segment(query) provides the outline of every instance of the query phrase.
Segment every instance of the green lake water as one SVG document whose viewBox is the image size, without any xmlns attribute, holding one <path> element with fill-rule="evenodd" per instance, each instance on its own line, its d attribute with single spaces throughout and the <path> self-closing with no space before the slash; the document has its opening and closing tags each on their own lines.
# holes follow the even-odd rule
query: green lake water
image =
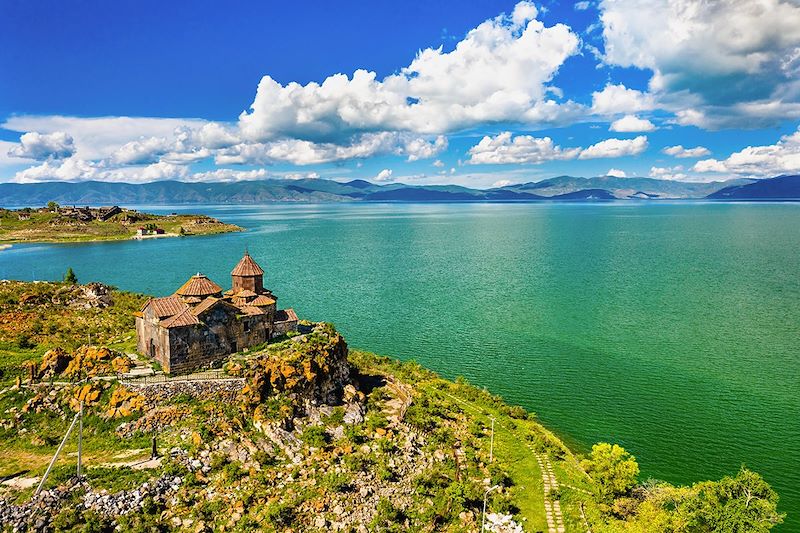
<svg viewBox="0 0 800 533">
<path fill-rule="evenodd" d="M 281 306 L 293 306 L 303 318 L 333 321 L 353 346 L 418 362 L 449 377 L 461 376 L 531 410 L 575 448 L 584 452 L 596 441 L 619 442 L 637 457 L 644 476 L 684 483 L 735 473 L 742 463 L 760 472 L 781 493 L 781 510 L 790 514 L 782 531 L 800 530 L 800 211 L 800 204 L 656 203 L 623 202 L 604 204 L 435 204 L 278 205 L 235 207 L 150 208 L 155 211 L 200 211 L 246 227 L 245 233 L 195 238 L 66 245 L 22 245 L 0 252 L 0 278 L 57 279 L 71 265 L 81 281 L 98 280 L 130 290 L 166 296 L 198 270 L 228 288 L 229 273 L 246 247 L 266 271 L 265 284 L 276 292 Z"/>
</svg>

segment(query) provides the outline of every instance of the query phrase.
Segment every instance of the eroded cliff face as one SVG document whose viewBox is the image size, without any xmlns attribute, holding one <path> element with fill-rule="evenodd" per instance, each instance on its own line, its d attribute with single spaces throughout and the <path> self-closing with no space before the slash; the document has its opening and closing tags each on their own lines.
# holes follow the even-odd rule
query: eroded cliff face
<svg viewBox="0 0 800 533">
<path fill-rule="evenodd" d="M 280 418 L 288 421 L 295 416 L 308 414 L 320 405 L 338 405 L 351 398 L 345 398 L 345 388 L 352 389 L 350 365 L 347 360 L 348 350 L 345 340 L 330 324 L 322 323 L 316 325 L 310 333 L 292 339 L 278 349 L 272 350 L 246 360 L 231 363 L 228 368 L 229 373 L 239 374 L 246 379 L 240 396 L 243 409 L 252 414 L 255 421 Z"/>
</svg>

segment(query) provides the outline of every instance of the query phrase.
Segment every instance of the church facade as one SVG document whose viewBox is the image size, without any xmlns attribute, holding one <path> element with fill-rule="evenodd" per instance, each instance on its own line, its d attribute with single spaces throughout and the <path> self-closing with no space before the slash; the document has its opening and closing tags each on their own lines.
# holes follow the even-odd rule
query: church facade
<svg viewBox="0 0 800 533">
<path fill-rule="evenodd" d="M 238 351 L 257 345 L 297 328 L 298 318 L 293 309 L 277 310 L 277 296 L 263 286 L 263 270 L 246 251 L 243 257 L 231 272 L 232 288 L 226 291 L 207 277 L 199 273 L 193 276 L 171 296 L 150 299 L 136 315 L 136 327 L 139 352 L 156 360 L 166 373 L 180 373 L 211 365 Z"/>
</svg>

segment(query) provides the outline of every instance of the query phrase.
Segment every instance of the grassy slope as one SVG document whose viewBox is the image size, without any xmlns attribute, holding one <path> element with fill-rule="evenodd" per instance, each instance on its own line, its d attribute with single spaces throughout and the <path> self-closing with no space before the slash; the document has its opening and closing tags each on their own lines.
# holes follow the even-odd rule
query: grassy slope
<svg viewBox="0 0 800 533">
<path fill-rule="evenodd" d="M 467 421 L 478 420 L 486 428 L 490 428 L 491 418 L 495 418 L 494 456 L 498 465 L 508 474 L 510 483 L 509 491 L 519 511 L 518 517 L 522 519 L 526 529 L 532 531 L 547 530 L 544 508 L 543 482 L 540 469 L 531 447 L 549 453 L 559 483 L 587 490 L 591 488 L 588 479 L 579 466 L 578 459 L 555 435 L 518 408 L 510 408 L 500 398 L 460 380 L 453 382 L 446 380 L 431 372 L 423 369 L 414 363 L 404 363 L 365 352 L 353 351 L 350 358 L 361 368 L 394 375 L 414 385 L 415 391 L 444 408 L 447 412 L 457 412 L 463 415 Z M 580 514 L 580 503 L 590 506 L 595 505 L 587 494 L 562 486 L 562 509 L 568 531 L 580 531 L 583 523 Z M 481 440 L 484 452 L 487 456 L 490 440 L 485 434 Z"/>
<path fill-rule="evenodd" d="M 152 222 L 170 234 L 179 234 L 181 226 L 190 235 L 214 234 L 241 231 L 240 227 L 197 215 L 185 214 L 172 216 L 148 215 L 146 220 L 124 226 L 120 221 L 121 216 L 117 215 L 106 222 L 96 221 L 66 225 L 54 225 L 50 223 L 58 219 L 58 215 L 51 213 L 32 212 L 30 220 L 18 220 L 18 212 L 4 210 L 0 212 L 0 244 L 23 242 L 80 242 L 130 239 L 135 235 L 138 227 Z M 210 220 L 210 223 L 195 223 L 200 219 Z"/>
<path fill-rule="evenodd" d="M 24 362 L 38 360 L 50 348 L 59 347 L 72 351 L 90 340 L 119 351 L 131 351 L 135 346 L 135 333 L 132 313 L 147 299 L 141 295 L 116 291 L 112 291 L 113 305 L 105 309 L 93 308 L 88 309 L 71 307 L 63 304 L 78 287 L 63 283 L 34 283 L 8 281 L 0 283 L 0 392 L 0 413 L 5 413 L 12 408 L 21 409 L 29 395 L 7 390 L 18 376 L 25 377 Z M 45 441 L 44 446 L 31 443 L 31 432 L 2 434 L 0 442 L 0 478 L 24 471 L 42 473 L 70 422 L 55 415 L 29 414 L 32 429 Z M 110 452 L 146 447 L 148 442 L 125 442 L 118 439 L 109 439 L 109 432 L 113 433 L 113 426 L 94 416 L 87 421 L 87 431 L 84 447 L 89 461 L 108 456 Z M 58 464 L 74 463 L 74 457 L 62 456 Z M 53 303 L 53 297 L 61 298 L 62 303 Z"/>
</svg>

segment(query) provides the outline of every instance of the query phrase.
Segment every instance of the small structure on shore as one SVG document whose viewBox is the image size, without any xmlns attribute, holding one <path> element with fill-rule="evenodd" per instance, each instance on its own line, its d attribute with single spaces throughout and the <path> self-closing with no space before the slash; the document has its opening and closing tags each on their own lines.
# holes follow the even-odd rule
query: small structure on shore
<svg viewBox="0 0 800 533">
<path fill-rule="evenodd" d="M 159 362 L 165 372 L 171 373 L 188 371 L 218 362 L 230 354 L 262 343 L 297 328 L 298 318 L 293 309 L 277 310 L 277 297 L 263 285 L 263 270 L 246 251 L 243 257 L 231 273 L 233 287 L 224 293 L 221 287 L 200 272 L 193 276 L 171 296 L 150 299 L 135 316 L 139 351 Z"/>
<path fill-rule="evenodd" d="M 165 230 L 154 225 L 155 224 L 151 224 L 146 226 L 140 227 L 137 230 L 136 237 L 152 236 L 157 235 L 166 235 Z"/>
</svg>

